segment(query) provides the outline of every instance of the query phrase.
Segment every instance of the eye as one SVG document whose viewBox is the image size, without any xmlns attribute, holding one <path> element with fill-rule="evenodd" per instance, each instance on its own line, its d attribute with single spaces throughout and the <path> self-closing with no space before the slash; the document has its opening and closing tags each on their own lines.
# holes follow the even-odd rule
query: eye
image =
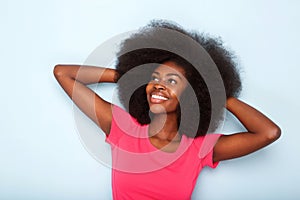
<svg viewBox="0 0 300 200">
<path fill-rule="evenodd" d="M 168 83 L 173 85 L 178 83 L 177 82 L 175 79 L 174 79 L 168 79 Z"/>
<path fill-rule="evenodd" d="M 152 76 L 151 79 L 151 81 L 158 82 L 159 80 L 159 78 L 155 76 Z"/>
</svg>

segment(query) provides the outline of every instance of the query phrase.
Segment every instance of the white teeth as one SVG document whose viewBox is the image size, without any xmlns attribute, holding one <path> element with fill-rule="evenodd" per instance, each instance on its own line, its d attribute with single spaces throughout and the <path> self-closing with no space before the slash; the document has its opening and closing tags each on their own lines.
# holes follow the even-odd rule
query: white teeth
<svg viewBox="0 0 300 200">
<path fill-rule="evenodd" d="M 167 98 L 162 96 L 157 95 L 153 95 L 151 97 L 156 99 L 165 100 L 169 100 Z"/>
</svg>

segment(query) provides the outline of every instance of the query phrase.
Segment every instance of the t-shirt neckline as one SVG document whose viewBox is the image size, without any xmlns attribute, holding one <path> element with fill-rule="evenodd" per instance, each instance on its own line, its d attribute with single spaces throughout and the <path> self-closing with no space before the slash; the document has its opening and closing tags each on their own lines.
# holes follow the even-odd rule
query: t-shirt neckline
<svg viewBox="0 0 300 200">
<path fill-rule="evenodd" d="M 145 127 L 145 131 L 144 131 L 146 142 L 147 140 L 147 144 L 151 151 L 158 151 L 163 154 L 168 155 L 175 155 L 181 152 L 183 147 L 186 142 L 186 138 L 187 139 L 185 135 L 182 135 L 180 142 L 177 148 L 174 152 L 170 152 L 164 151 L 156 147 L 151 143 L 149 135 L 149 125 L 148 123 Z"/>
</svg>

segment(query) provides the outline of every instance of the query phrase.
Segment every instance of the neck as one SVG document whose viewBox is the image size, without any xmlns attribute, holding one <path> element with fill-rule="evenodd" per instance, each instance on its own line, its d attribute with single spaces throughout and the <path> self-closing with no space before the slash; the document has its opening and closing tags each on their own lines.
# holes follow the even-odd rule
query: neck
<svg viewBox="0 0 300 200">
<path fill-rule="evenodd" d="M 178 130 L 177 117 L 176 113 L 169 113 L 167 114 L 158 114 L 154 115 L 149 126 L 149 137 L 155 137 L 161 140 L 174 141 L 180 141 L 181 138 L 179 134 L 178 135 Z"/>
</svg>

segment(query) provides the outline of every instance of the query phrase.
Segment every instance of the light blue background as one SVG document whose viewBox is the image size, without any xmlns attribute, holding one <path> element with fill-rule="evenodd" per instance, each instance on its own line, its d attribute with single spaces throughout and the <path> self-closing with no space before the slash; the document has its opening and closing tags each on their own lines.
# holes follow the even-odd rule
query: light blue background
<svg viewBox="0 0 300 200">
<path fill-rule="evenodd" d="M 96 161 L 86 150 L 81 143 L 74 123 L 72 104 L 56 82 L 52 74 L 53 66 L 58 63 L 83 63 L 91 52 L 100 44 L 115 35 L 141 27 L 154 18 L 172 19 L 187 28 L 200 30 L 222 37 L 228 47 L 236 52 L 243 70 L 242 74 L 244 87 L 241 99 L 258 108 L 280 125 L 282 129 L 282 137 L 267 148 L 248 156 L 234 160 L 222 162 L 216 170 L 204 169 L 193 195 L 193 199 L 211 200 L 226 199 L 262 200 L 269 199 L 300 199 L 300 183 L 299 110 L 300 86 L 299 82 L 300 28 L 300 3 L 296 0 L 254 0 L 250 1 L 232 0 L 166 1 L 158 0 L 147 1 L 135 0 L 122 1 L 70 0 L 30 0 L 26 1 L 8 0 L 0 0 L 0 39 L 1 77 L 0 81 L 1 93 L 0 106 L 1 110 L 0 123 L 0 199 L 60 199 L 77 200 L 111 199 L 110 169 Z M 233 132 L 242 129 L 229 115 L 224 132 Z"/>
</svg>

